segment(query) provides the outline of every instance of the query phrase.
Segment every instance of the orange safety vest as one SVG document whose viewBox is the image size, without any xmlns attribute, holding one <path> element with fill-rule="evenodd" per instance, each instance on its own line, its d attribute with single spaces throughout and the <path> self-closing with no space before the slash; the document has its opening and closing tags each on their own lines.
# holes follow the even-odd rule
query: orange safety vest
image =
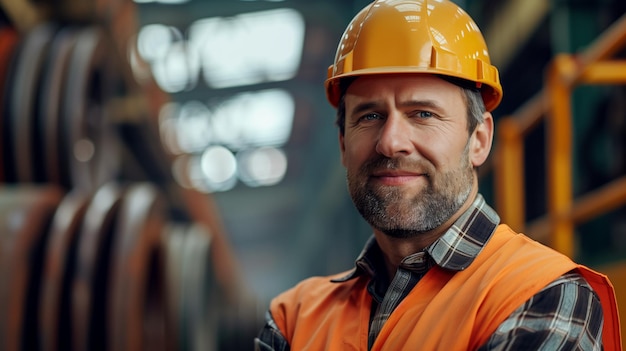
<svg viewBox="0 0 626 351">
<path fill-rule="evenodd" d="M 413 350 L 417 347 L 426 350 L 475 350 L 486 342 L 501 323 L 517 308 L 551 282 L 566 272 L 576 269 L 592 286 L 600 298 L 604 314 L 603 341 L 605 350 L 621 350 L 621 341 L 618 312 L 613 288 L 607 277 L 575 263 L 565 256 L 530 239 L 524 235 L 515 233 L 507 225 L 500 225 L 483 250 L 465 271 L 452 272 L 436 266 L 427 273 L 393 312 L 383 327 L 371 350 Z M 314 277 L 306 280 L 275 298 L 270 305 L 270 310 L 279 329 L 294 350 L 367 350 L 371 297 L 367 291 L 368 276 L 362 275 L 354 279 L 341 283 L 331 283 L 329 277 Z"/>
</svg>

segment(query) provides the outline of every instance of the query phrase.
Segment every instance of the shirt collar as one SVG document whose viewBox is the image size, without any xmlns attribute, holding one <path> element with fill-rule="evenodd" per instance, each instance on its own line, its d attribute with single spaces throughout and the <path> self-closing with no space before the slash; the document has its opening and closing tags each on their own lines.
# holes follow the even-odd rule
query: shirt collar
<svg viewBox="0 0 626 351">
<path fill-rule="evenodd" d="M 478 194 L 470 206 L 440 238 L 425 249 L 438 266 L 449 270 L 460 271 L 466 269 L 474 260 L 481 251 L 495 230 L 500 221 L 499 216 L 485 201 L 482 195 Z M 382 266 L 381 251 L 375 239 L 372 235 L 365 245 L 362 251 L 355 261 L 355 267 L 343 277 L 331 280 L 335 282 L 343 282 L 365 274 L 375 278 L 376 271 L 385 270 Z"/>
</svg>

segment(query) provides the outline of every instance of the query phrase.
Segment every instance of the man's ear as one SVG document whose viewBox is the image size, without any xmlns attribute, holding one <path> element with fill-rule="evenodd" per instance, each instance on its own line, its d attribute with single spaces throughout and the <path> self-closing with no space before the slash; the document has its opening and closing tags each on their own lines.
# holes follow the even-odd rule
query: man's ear
<svg viewBox="0 0 626 351">
<path fill-rule="evenodd" d="M 344 134 L 343 134 L 340 132 L 338 132 L 339 139 L 339 143 L 341 155 L 341 161 L 345 168 L 346 163 L 345 162 L 345 151 Z"/>
<path fill-rule="evenodd" d="M 469 153 L 470 159 L 474 167 L 478 167 L 484 163 L 489 155 L 491 149 L 494 130 L 494 123 L 493 118 L 490 112 L 485 112 L 483 115 L 484 122 L 478 124 L 471 137 Z"/>
</svg>

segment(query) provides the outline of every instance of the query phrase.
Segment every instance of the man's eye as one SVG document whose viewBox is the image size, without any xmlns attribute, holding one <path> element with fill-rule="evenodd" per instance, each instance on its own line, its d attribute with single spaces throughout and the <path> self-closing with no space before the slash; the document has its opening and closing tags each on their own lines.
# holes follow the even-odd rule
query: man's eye
<svg viewBox="0 0 626 351">
<path fill-rule="evenodd" d="M 378 114 L 374 113 L 370 113 L 365 115 L 364 115 L 359 119 L 365 121 L 377 120 L 383 118 Z"/>
<path fill-rule="evenodd" d="M 430 118 L 435 116 L 432 112 L 426 111 L 416 111 L 414 114 L 414 116 L 425 119 Z"/>
</svg>

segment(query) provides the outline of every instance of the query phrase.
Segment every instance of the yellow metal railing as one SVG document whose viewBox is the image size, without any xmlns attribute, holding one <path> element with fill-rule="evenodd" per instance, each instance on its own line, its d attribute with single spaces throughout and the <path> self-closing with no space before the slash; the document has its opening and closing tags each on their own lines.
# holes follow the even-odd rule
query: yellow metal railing
<svg viewBox="0 0 626 351">
<path fill-rule="evenodd" d="M 530 233 L 534 238 L 546 242 L 559 251 L 569 256 L 574 256 L 574 226 L 620 206 L 626 204 L 626 176 L 617 179 L 599 189 L 574 199 L 573 194 L 572 127 L 571 94 L 577 86 L 585 84 L 626 84 L 626 60 L 613 60 L 609 59 L 620 49 L 626 46 L 626 15 L 624 15 L 585 51 L 576 55 L 558 55 L 550 64 L 546 78 L 546 86 L 514 114 L 498 122 L 498 148 L 495 153 L 494 174 L 496 190 L 496 205 L 503 220 L 516 229 Z M 545 119 L 546 124 L 547 156 L 548 171 L 547 178 L 547 214 L 531 223 L 525 223 L 524 172 L 524 138 Z"/>
<path fill-rule="evenodd" d="M 615 54 L 621 49 L 626 47 L 626 14 L 617 21 L 586 50 L 576 55 L 559 55 L 552 60 L 547 71 L 544 89 L 532 98 L 515 113 L 498 122 L 497 145 L 493 165 L 496 207 L 504 222 L 519 231 L 527 233 L 535 239 L 543 242 L 573 258 L 576 253 L 574 229 L 576 225 L 597 217 L 626 204 L 626 175 L 614 180 L 598 189 L 574 198 L 573 191 L 573 125 L 571 97 L 574 89 L 580 85 L 605 84 L 626 84 L 626 60 L 614 59 Z M 547 214 L 529 223 L 525 223 L 524 141 L 528 134 L 545 121 L 546 130 L 547 173 L 546 178 Z M 596 268 L 609 276 L 614 285 L 621 314 L 622 335 L 626 337 L 626 260 Z"/>
</svg>

